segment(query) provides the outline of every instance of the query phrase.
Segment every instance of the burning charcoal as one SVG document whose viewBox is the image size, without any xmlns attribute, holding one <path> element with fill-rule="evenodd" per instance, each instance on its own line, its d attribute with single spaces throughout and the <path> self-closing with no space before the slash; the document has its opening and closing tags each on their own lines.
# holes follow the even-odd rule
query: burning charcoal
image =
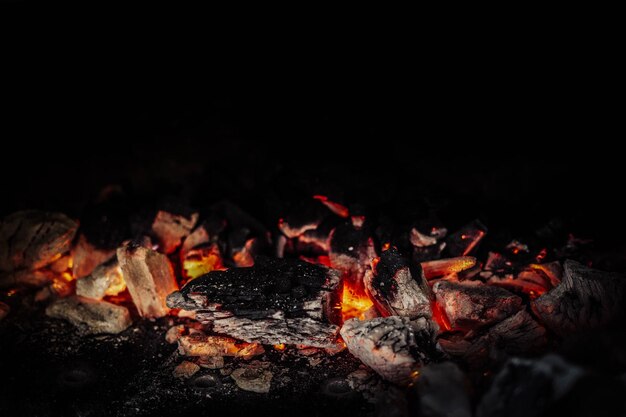
<svg viewBox="0 0 626 417">
<path fill-rule="evenodd" d="M 560 284 L 563 274 L 563 269 L 561 265 L 557 260 L 552 262 L 543 264 L 530 264 L 529 267 L 534 270 L 539 271 L 547 278 L 553 288 Z"/>
<path fill-rule="evenodd" d="M 211 244 L 213 245 L 197 247 L 186 252 L 182 256 L 183 273 L 186 278 L 193 279 L 206 274 L 214 270 L 224 268 L 220 250 L 217 244 Z"/>
<path fill-rule="evenodd" d="M 415 406 L 415 415 L 426 417 L 472 417 L 472 412 L 469 391 L 468 393 L 469 382 L 457 365 L 452 362 L 449 361 L 441 363 L 435 364 L 430 364 L 421 369 L 419 378 L 416 381 L 413 391 L 417 399 Z"/>
<path fill-rule="evenodd" d="M 246 241 L 244 246 L 239 250 L 235 250 L 232 256 L 233 261 L 237 267 L 250 267 L 254 265 L 254 259 L 256 255 L 260 252 L 260 248 L 262 245 L 259 239 L 255 238 L 251 238 Z"/>
<path fill-rule="evenodd" d="M 115 257 L 116 249 L 101 249 L 90 243 L 85 236 L 86 235 L 81 234 L 76 244 L 72 249 L 73 268 L 73 273 L 74 277 L 79 278 L 85 277 L 92 273 L 97 266 Z"/>
<path fill-rule="evenodd" d="M 476 264 L 476 258 L 468 256 L 464 256 L 462 257 L 450 258 L 444 259 L 421 262 L 423 273 L 426 279 L 429 280 L 447 275 L 464 271 L 474 267 Z"/>
<path fill-rule="evenodd" d="M 237 268 L 224 271 L 214 271 L 191 281 L 179 291 L 169 295 L 167 301 L 169 307 L 190 310 L 199 310 L 220 311 L 224 316 L 233 315 L 238 317 L 255 319 L 270 318 L 281 312 L 288 318 L 311 318 L 320 321 L 329 314 L 333 304 L 331 294 L 336 288 L 339 282 L 339 277 L 337 272 L 324 267 L 296 260 L 287 260 L 260 258 L 254 266 L 246 268 Z"/>
<path fill-rule="evenodd" d="M 80 296 L 96 299 L 101 299 L 106 295 L 116 295 L 125 290 L 126 286 L 122 274 L 117 258 L 113 258 L 99 266 L 88 276 L 78 279 L 76 283 L 76 294 Z"/>
<path fill-rule="evenodd" d="M 478 405 L 476 416 L 481 417 L 511 416 L 516 417 L 535 417 L 550 415 L 551 406 L 566 395 L 585 375 L 582 369 L 568 363 L 556 355 L 549 355 L 537 360 L 517 358 L 512 358 L 495 377 L 490 387 Z"/>
<path fill-rule="evenodd" d="M 489 285 L 494 285 L 509 289 L 509 290 L 526 294 L 533 298 L 540 296 L 551 288 L 550 282 L 540 270 L 526 268 L 519 271 L 515 277 L 507 274 L 503 279 L 496 275 L 494 275 L 487 281 Z"/>
<path fill-rule="evenodd" d="M 409 239 L 413 249 L 412 257 L 414 262 L 423 262 L 425 261 L 439 258 L 441 253 L 446 246 L 446 242 L 439 242 L 440 236 L 436 235 L 428 235 L 420 233 L 416 228 L 412 228 L 410 234 Z M 445 234 L 441 237 L 445 236 Z"/>
<path fill-rule="evenodd" d="M 412 228 L 410 234 L 410 241 L 413 246 L 418 247 L 425 247 L 432 246 L 437 244 L 437 237 L 426 235 L 419 232 L 416 228 Z"/>
<path fill-rule="evenodd" d="M 362 286 L 363 277 L 371 261 L 377 256 L 372 238 L 366 228 L 355 228 L 350 222 L 345 222 L 333 230 L 330 236 L 330 249 L 329 256 L 332 267 L 342 272 L 345 278 L 358 285 Z"/>
<path fill-rule="evenodd" d="M 117 250 L 117 258 L 123 273 L 123 277 L 132 298 L 141 316 L 150 318 L 165 316 L 169 311 L 164 300 L 168 294 L 178 289 L 171 265 L 166 256 L 132 242 Z"/>
<path fill-rule="evenodd" d="M 244 343 L 239 343 L 234 339 L 228 337 L 218 336 L 208 336 L 199 331 L 195 333 L 181 336 L 178 340 L 179 346 L 179 351 L 182 355 L 189 356 L 227 356 L 240 357 L 247 359 L 264 353 L 264 349 L 259 345 Z"/>
<path fill-rule="evenodd" d="M 59 299 L 47 307 L 46 314 L 51 317 L 67 320 L 86 334 L 91 334 L 108 333 L 117 334 L 129 327 L 132 323 L 129 312 L 125 307 L 102 301 L 85 298 L 77 296 L 70 297 Z"/>
<path fill-rule="evenodd" d="M 52 282 L 55 274 L 46 269 L 32 271 L 28 270 L 21 270 L 10 272 L 0 273 L 0 288 L 10 288 L 20 286 L 27 286 L 40 287 Z"/>
<path fill-rule="evenodd" d="M 329 238 L 331 230 L 326 230 L 323 228 L 324 224 L 314 230 L 309 230 L 297 237 L 297 252 L 302 253 L 306 253 L 325 254 L 329 252 L 330 248 Z"/>
<path fill-rule="evenodd" d="M 73 263 L 73 258 L 69 254 L 60 258 L 56 261 L 49 265 L 48 267 L 51 271 L 59 274 L 65 272 L 71 272 L 72 267 Z"/>
<path fill-rule="evenodd" d="M 444 281 L 436 282 L 433 288 L 437 302 L 443 309 L 452 329 L 469 330 L 501 321 L 520 310 L 522 306 L 521 298 L 501 288 L 470 282 L 457 283 Z"/>
<path fill-rule="evenodd" d="M 598 271 L 571 260 L 567 260 L 564 265 L 563 281 L 555 288 L 533 301 L 531 305 L 532 309 L 544 324 L 557 334 L 563 336 L 570 333 L 603 325 L 616 320 L 623 318 L 623 305 L 626 294 L 626 278 L 620 274 Z"/>
<path fill-rule="evenodd" d="M 429 356 L 435 349 L 433 338 L 434 334 L 428 321 L 424 319 L 412 322 L 407 318 L 403 318 L 396 316 L 368 320 L 351 319 L 345 322 L 341 330 L 341 335 L 351 353 L 387 380 L 394 383 L 404 385 L 410 383 L 417 375 L 417 369 L 426 362 L 430 360 Z"/>
<path fill-rule="evenodd" d="M 184 334 L 185 329 L 184 325 L 177 325 L 169 328 L 165 335 L 165 339 L 167 343 L 172 344 L 178 341 L 180 337 Z"/>
<path fill-rule="evenodd" d="M 224 366 L 224 357 L 220 356 L 202 356 L 198 358 L 198 365 L 203 368 L 210 369 L 222 369 Z"/>
<path fill-rule="evenodd" d="M 213 322 L 213 330 L 251 343 L 255 342 L 269 345 L 286 344 L 301 344 L 313 347 L 326 348 L 334 348 L 337 342 L 338 326 L 321 322 L 310 318 L 270 318 L 253 320 L 241 317 L 231 317 L 223 319 L 218 319 Z M 203 316 L 198 312 L 197 317 L 199 321 L 203 321 Z"/>
<path fill-rule="evenodd" d="M 261 367 L 251 366 L 244 368 L 237 368 L 229 375 L 235 382 L 238 387 L 243 390 L 258 393 L 267 393 L 270 391 L 271 383 L 273 376 L 272 372 Z"/>
<path fill-rule="evenodd" d="M 460 229 L 460 230 L 448 236 L 446 240 L 446 245 L 447 253 L 453 257 L 469 255 L 478 245 L 487 232 L 487 228 L 478 220 L 474 220 Z"/>
<path fill-rule="evenodd" d="M 420 267 L 410 267 L 408 261 L 401 256 L 394 247 L 383 252 L 377 262 L 373 263 L 373 270 L 366 272 L 364 280 L 365 287 L 385 315 L 397 315 L 414 319 L 420 317 L 430 318 L 432 316 L 431 309 L 431 302 L 432 294 Z"/>
<path fill-rule="evenodd" d="M 192 362 L 188 361 L 184 361 L 174 368 L 173 375 L 176 378 L 183 379 L 187 379 L 194 375 L 194 374 L 200 370 L 200 366 Z"/>
<path fill-rule="evenodd" d="M 287 215 L 283 218 L 279 219 L 278 226 L 279 230 L 287 237 L 291 239 L 296 238 L 304 233 L 304 232 L 317 229 L 327 214 L 323 209 L 316 204 L 311 206 L 307 203 L 304 207 L 297 208 L 291 213 Z"/>
<path fill-rule="evenodd" d="M 1 302 L 0 303 L 0 320 L 4 319 L 9 313 L 10 311 L 10 306 L 5 303 Z"/>
<path fill-rule="evenodd" d="M 70 246 L 78 227 L 77 223 L 61 213 L 50 213 L 31 210 L 33 211 L 22 211 L 11 214 L 0 221 L 0 271 L 14 271 L 20 269 L 33 270 L 41 268 L 60 258 L 65 252 L 69 251 Z"/>
<path fill-rule="evenodd" d="M 314 195 L 313 198 L 319 201 L 327 207 L 331 211 L 337 215 L 341 217 L 346 218 L 350 215 L 348 208 L 341 204 L 331 201 L 327 196 L 321 195 Z"/>
<path fill-rule="evenodd" d="M 178 214 L 173 214 L 167 211 L 159 210 L 152 225 L 152 230 L 158 239 L 161 251 L 167 254 L 173 253 L 181 244 L 183 238 L 189 235 L 196 224 L 198 219 L 198 213 L 192 213 L 189 217 Z"/>
</svg>

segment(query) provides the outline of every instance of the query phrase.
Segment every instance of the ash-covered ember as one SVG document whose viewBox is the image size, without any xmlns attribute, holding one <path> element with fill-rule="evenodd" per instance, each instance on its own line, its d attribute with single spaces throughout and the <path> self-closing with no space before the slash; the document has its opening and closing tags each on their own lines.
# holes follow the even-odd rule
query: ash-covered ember
<svg viewBox="0 0 626 417">
<path fill-rule="evenodd" d="M 65 319 L 87 334 L 111 333 L 115 334 L 123 331 L 129 327 L 132 323 L 129 312 L 125 307 L 117 305 L 104 301 L 97 300 L 76 296 L 58 299 L 47 307 L 46 314 L 51 317 Z"/>
</svg>

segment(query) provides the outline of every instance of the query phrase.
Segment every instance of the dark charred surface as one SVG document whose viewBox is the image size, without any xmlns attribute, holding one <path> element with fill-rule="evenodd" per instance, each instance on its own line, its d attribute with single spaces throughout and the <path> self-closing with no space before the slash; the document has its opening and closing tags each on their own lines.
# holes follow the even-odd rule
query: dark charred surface
<svg viewBox="0 0 626 417">
<path fill-rule="evenodd" d="M 245 317 L 249 315 L 272 314 L 278 310 L 283 311 L 288 318 L 305 317 L 307 312 L 303 310 L 303 302 L 312 296 L 315 298 L 322 291 L 332 290 L 326 287 L 328 269 L 301 261 L 263 258 L 259 257 L 254 267 L 232 269 L 225 271 L 215 271 L 193 280 L 180 290 L 179 295 L 168 297 L 168 305 L 173 308 L 184 308 L 188 310 L 198 310 L 207 307 L 190 299 L 189 294 L 200 294 L 205 297 L 208 303 L 221 304 L 221 310 L 231 312 L 238 316 Z"/>
</svg>

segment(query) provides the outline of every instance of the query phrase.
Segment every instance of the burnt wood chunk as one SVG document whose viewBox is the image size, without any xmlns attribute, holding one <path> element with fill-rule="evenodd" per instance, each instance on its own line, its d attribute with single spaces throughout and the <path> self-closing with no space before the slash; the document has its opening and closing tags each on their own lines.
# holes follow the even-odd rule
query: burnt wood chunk
<svg viewBox="0 0 626 417">
<path fill-rule="evenodd" d="M 430 361 L 432 353 L 435 349 L 433 340 L 434 334 L 429 321 L 422 319 L 412 322 L 407 318 L 403 318 L 396 316 L 381 318 L 376 318 L 369 320 L 350 319 L 344 323 L 340 333 L 350 352 L 385 379 L 396 384 L 405 385 L 413 381 L 418 374 L 417 369 L 424 364 Z"/>
<path fill-rule="evenodd" d="M 134 303 L 142 317 L 152 318 L 165 316 L 169 312 L 165 300 L 167 295 L 178 289 L 171 264 L 166 256 L 150 249 L 131 242 L 117 250 L 117 258 L 123 273 L 123 277 Z"/>
<path fill-rule="evenodd" d="M 357 228 L 350 222 L 344 222 L 338 226 L 331 232 L 329 237 L 330 247 L 329 256 L 331 267 L 341 271 L 345 277 L 360 286 L 362 286 L 363 277 L 371 262 L 377 256 L 372 237 L 366 227 Z"/>
<path fill-rule="evenodd" d="M 76 280 L 76 294 L 80 296 L 96 299 L 101 299 L 106 295 L 116 295 L 126 288 L 125 282 L 117 258 L 115 257 L 98 266 L 90 275 Z"/>
<path fill-rule="evenodd" d="M 476 258 L 469 256 L 461 256 L 463 257 L 448 258 L 444 259 L 427 261 L 421 262 L 421 266 L 426 279 L 429 280 L 451 274 L 461 272 L 474 267 L 476 264 Z"/>
<path fill-rule="evenodd" d="M 86 334 L 110 333 L 115 334 L 119 333 L 129 327 L 132 323 L 129 312 L 125 307 L 117 305 L 104 301 L 96 300 L 75 296 L 59 299 L 47 307 L 46 314 L 51 317 L 67 320 Z"/>
<path fill-rule="evenodd" d="M 499 322 L 517 312 L 522 308 L 522 299 L 506 290 L 500 288 L 472 282 L 459 282 L 439 281 L 432 287 L 437 302 L 443 309 L 453 329 L 464 330 L 470 330 Z"/>
<path fill-rule="evenodd" d="M 71 251 L 73 262 L 72 273 L 75 278 L 82 278 L 92 273 L 97 266 L 115 257 L 116 249 L 102 249 L 89 242 L 85 235 L 81 234 Z"/>
<path fill-rule="evenodd" d="M 198 221 L 199 213 L 193 213 L 188 217 L 178 214 L 173 214 L 167 211 L 159 210 L 152 225 L 152 230 L 158 239 L 161 252 L 168 254 L 172 253 L 182 244 L 182 239 L 188 236 Z"/>
<path fill-rule="evenodd" d="M 257 320 L 235 317 L 216 319 L 213 323 L 213 330 L 251 343 L 259 343 L 272 345 L 285 344 L 302 345 L 321 348 L 334 348 L 337 344 L 338 326 L 326 323 L 309 318 L 269 318 Z M 203 315 L 199 312 L 197 316 L 198 321 L 203 321 Z"/>
<path fill-rule="evenodd" d="M 167 303 L 170 308 L 178 308 L 188 310 L 216 310 L 240 317 L 255 319 L 272 317 L 278 312 L 283 314 L 287 318 L 302 318 L 307 317 L 321 321 L 330 311 L 332 294 L 339 282 L 339 272 L 324 267 L 297 260 L 271 259 L 260 257 L 253 267 L 236 268 L 225 271 L 213 271 L 189 282 L 180 291 L 170 294 L 167 298 Z"/>
<path fill-rule="evenodd" d="M 432 318 L 431 304 L 432 294 L 420 266 L 411 267 L 406 259 L 401 256 L 395 248 L 390 248 L 382 253 L 378 261 L 374 263 L 373 270 L 365 272 L 364 282 L 366 290 L 375 301 L 380 309 L 387 315 L 394 315 L 406 317 L 413 319 L 420 317 Z"/>
<path fill-rule="evenodd" d="M 178 339 L 179 349 L 179 353 L 186 356 L 209 357 L 222 357 L 226 356 L 237 357 L 241 357 L 247 359 L 265 353 L 262 346 L 255 344 L 241 343 L 230 337 L 218 336 L 209 336 L 197 331 L 197 333 L 182 336 Z"/>
<path fill-rule="evenodd" d="M 545 325 L 557 334 L 563 336 L 573 332 L 604 325 L 623 318 L 626 292 L 626 279 L 622 274 L 598 271 L 571 260 L 566 260 L 564 266 L 563 281 L 553 289 L 532 302 L 531 306 L 534 312 Z"/>
<path fill-rule="evenodd" d="M 0 271 L 12 271 L 20 269 L 32 270 L 41 268 L 62 257 L 65 252 L 69 251 L 71 244 L 78 227 L 78 223 L 63 214 L 30 210 L 17 212 L 9 215 L 0 221 Z"/>
<path fill-rule="evenodd" d="M 446 250 L 449 255 L 453 257 L 469 255 L 478 247 L 479 242 L 483 239 L 487 232 L 486 226 L 476 219 L 463 227 L 459 230 L 446 238 Z"/>
</svg>

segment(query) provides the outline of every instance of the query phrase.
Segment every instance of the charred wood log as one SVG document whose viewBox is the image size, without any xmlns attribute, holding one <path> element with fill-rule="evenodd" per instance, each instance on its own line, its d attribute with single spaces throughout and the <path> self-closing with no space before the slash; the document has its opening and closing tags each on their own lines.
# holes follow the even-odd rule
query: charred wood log
<svg viewBox="0 0 626 417">
<path fill-rule="evenodd" d="M 347 346 L 348 350 L 365 364 L 370 367 L 385 379 L 391 382 L 402 385 L 408 384 L 416 378 L 418 374 L 417 369 L 435 357 L 437 350 L 434 340 L 434 331 L 429 321 L 422 318 L 412 322 L 407 318 L 403 318 L 396 316 L 367 320 L 350 319 L 344 323 L 340 333 Z"/>
<path fill-rule="evenodd" d="M 515 295 L 501 288 L 485 285 L 478 282 L 458 282 L 439 281 L 432 287 L 437 302 L 444 311 L 452 329 L 463 330 L 470 330 L 499 322 L 517 312 L 522 308 L 522 299 Z"/>
<path fill-rule="evenodd" d="M 117 250 L 117 259 L 122 270 L 123 276 L 134 303 L 142 317 L 161 317 L 167 314 L 169 310 L 165 302 L 167 295 L 178 289 L 171 264 L 165 255 L 164 255 L 132 242 Z"/>
<path fill-rule="evenodd" d="M 373 263 L 373 270 L 365 272 L 364 282 L 366 290 L 376 302 L 379 309 L 383 311 L 385 315 L 395 315 L 415 319 L 419 317 L 432 318 L 431 305 L 432 293 L 424 276 L 421 267 L 411 267 L 408 261 L 401 256 L 394 247 L 382 252 L 377 262 Z"/>
<path fill-rule="evenodd" d="M 563 280 L 558 286 L 535 300 L 531 304 L 532 309 L 544 324 L 557 334 L 562 336 L 577 331 L 604 325 L 624 318 L 624 305 L 626 293 L 626 279 L 622 274 L 604 272 L 592 269 L 572 260 L 567 260 L 564 265 Z"/>
<path fill-rule="evenodd" d="M 57 260 L 70 249 L 71 242 L 78 228 L 78 223 L 60 213 L 50 213 L 31 210 L 33 211 L 22 211 L 11 214 L 0 221 L 0 271 L 14 271 L 20 269 L 35 270 L 43 267 Z"/>
<path fill-rule="evenodd" d="M 47 307 L 46 314 L 51 317 L 67 320 L 86 334 L 112 333 L 114 334 L 119 333 L 129 327 L 132 323 L 129 312 L 125 307 L 117 305 L 104 301 L 95 300 L 76 296 L 59 299 Z"/>
</svg>

